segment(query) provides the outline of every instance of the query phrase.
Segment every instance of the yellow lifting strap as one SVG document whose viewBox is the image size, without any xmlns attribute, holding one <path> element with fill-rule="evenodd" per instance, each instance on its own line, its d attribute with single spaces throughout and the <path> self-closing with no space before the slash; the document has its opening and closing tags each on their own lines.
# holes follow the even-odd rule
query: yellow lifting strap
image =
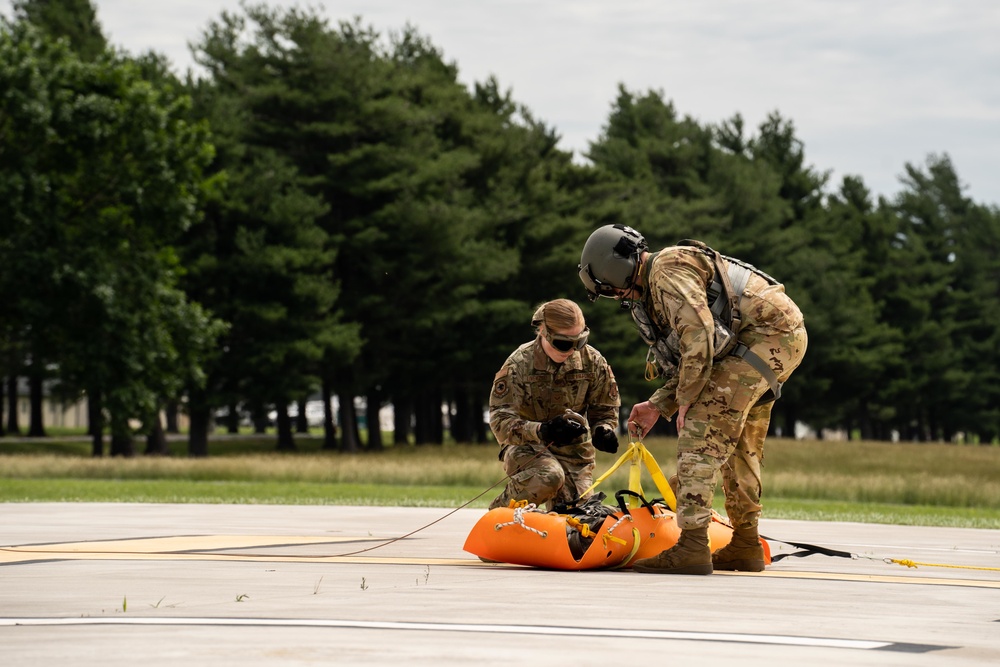
<svg viewBox="0 0 1000 667">
<path fill-rule="evenodd" d="M 647 450 L 641 442 L 631 442 L 628 447 L 618 460 L 589 487 L 580 497 L 586 496 L 627 461 L 630 463 L 628 485 L 630 491 L 642 495 L 641 476 L 642 468 L 644 464 L 654 483 L 670 510 L 676 512 L 676 498 L 664 475 L 652 454 Z M 628 501 L 630 507 L 638 507 L 641 501 L 637 498 L 630 497 Z"/>
</svg>

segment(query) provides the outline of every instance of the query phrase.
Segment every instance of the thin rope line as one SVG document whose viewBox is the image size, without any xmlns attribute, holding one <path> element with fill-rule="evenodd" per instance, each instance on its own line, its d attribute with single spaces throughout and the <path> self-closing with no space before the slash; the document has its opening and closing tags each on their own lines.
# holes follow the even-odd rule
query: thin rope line
<svg viewBox="0 0 1000 667">
<path fill-rule="evenodd" d="M 543 454 L 548 452 L 550 445 L 546 444 L 542 449 L 529 459 L 511 474 L 505 476 L 472 498 L 433 521 L 400 536 L 385 541 L 367 548 L 350 552 L 335 554 L 328 554 L 320 557 L 333 558 L 351 556 L 369 552 L 407 538 L 428 528 L 442 521 L 460 510 L 465 508 L 499 485 L 511 479 L 512 475 L 518 473 Z M 83 551 L 77 550 L 72 553 L 88 554 L 150 555 L 150 552 L 126 551 Z M 53 554 L 58 552 L 4 547 L 0 547 L 0 551 L 16 553 L 22 553 Z M 245 557 L 252 554 L 230 554 L 200 551 L 185 551 L 186 554 L 197 555 L 229 556 L 235 558 Z M 290 556 L 301 558 L 315 558 L 318 556 Z"/>
</svg>

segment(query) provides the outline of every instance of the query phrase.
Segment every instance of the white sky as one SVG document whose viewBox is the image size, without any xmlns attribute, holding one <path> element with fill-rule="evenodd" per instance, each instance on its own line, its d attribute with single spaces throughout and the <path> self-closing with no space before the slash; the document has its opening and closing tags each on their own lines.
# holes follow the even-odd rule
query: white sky
<svg viewBox="0 0 1000 667">
<path fill-rule="evenodd" d="M 297 0 L 267 0 L 269 7 L 316 6 L 333 22 L 358 16 L 383 34 L 412 24 L 459 67 L 460 79 L 467 84 L 495 75 L 503 88 L 562 136 L 561 148 L 582 153 L 601 133 L 620 82 L 633 91 L 661 90 L 680 113 L 708 124 L 742 114 L 751 131 L 773 110 L 794 123 L 808 163 L 819 171 L 831 171 L 834 186 L 846 174 L 860 175 L 874 193 L 892 196 L 900 190 L 898 178 L 907 162 L 924 166 L 928 153 L 949 154 L 968 195 L 980 203 L 1000 205 L 1000 3 L 996 0 L 560 0 L 332 0 L 302 3 Z M 188 47 L 223 10 L 239 11 L 239 0 L 95 0 L 99 20 L 109 41 L 135 54 L 151 49 L 169 56 L 180 73 L 193 66 Z M 10 15 L 10 0 L 0 0 L 0 13 Z"/>
</svg>

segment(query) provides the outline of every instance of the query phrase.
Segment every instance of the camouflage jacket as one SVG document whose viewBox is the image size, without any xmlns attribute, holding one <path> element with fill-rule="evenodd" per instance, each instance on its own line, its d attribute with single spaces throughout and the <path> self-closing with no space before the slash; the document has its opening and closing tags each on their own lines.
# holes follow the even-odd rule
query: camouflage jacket
<svg viewBox="0 0 1000 667">
<path fill-rule="evenodd" d="M 713 260 L 694 246 L 673 246 L 648 257 L 643 304 L 653 323 L 665 334 L 672 330 L 678 332 L 680 355 L 677 374 L 649 399 L 663 414 L 672 415 L 679 405 L 687 405 L 695 402 L 708 381 L 714 355 L 714 324 L 706 293 L 714 275 Z M 742 343 L 751 337 L 747 334 L 770 335 L 791 332 L 802 324 L 803 319 L 800 310 L 785 293 L 782 284 L 773 285 L 757 274 L 752 273 L 740 298 L 741 325 L 737 335 Z"/>
<path fill-rule="evenodd" d="M 490 426 L 500 446 L 539 443 L 538 430 L 541 422 L 557 417 L 568 408 L 586 418 L 591 429 L 603 424 L 617 430 L 620 401 L 618 389 L 611 367 L 601 354 L 589 345 L 574 353 L 562 364 L 556 364 L 545 354 L 539 337 L 534 341 L 521 345 L 508 358 L 495 376 L 490 399 Z M 577 444 L 589 442 L 590 438 L 588 434 L 581 437 Z"/>
</svg>

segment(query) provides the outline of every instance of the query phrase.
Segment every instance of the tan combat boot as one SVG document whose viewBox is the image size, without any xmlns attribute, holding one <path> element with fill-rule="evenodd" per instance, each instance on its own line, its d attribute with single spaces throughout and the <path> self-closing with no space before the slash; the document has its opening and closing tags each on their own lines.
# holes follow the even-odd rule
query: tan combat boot
<svg viewBox="0 0 1000 667">
<path fill-rule="evenodd" d="M 713 567 L 718 570 L 756 572 L 765 570 L 764 551 L 759 537 L 757 525 L 747 528 L 740 528 L 734 529 L 733 536 L 729 544 L 712 555 Z"/>
<path fill-rule="evenodd" d="M 686 574 L 705 575 L 713 573 L 712 556 L 709 545 L 708 531 L 707 527 L 682 530 L 677 544 L 653 557 L 638 560 L 632 566 L 634 570 L 639 572 L 669 574 Z"/>
</svg>

